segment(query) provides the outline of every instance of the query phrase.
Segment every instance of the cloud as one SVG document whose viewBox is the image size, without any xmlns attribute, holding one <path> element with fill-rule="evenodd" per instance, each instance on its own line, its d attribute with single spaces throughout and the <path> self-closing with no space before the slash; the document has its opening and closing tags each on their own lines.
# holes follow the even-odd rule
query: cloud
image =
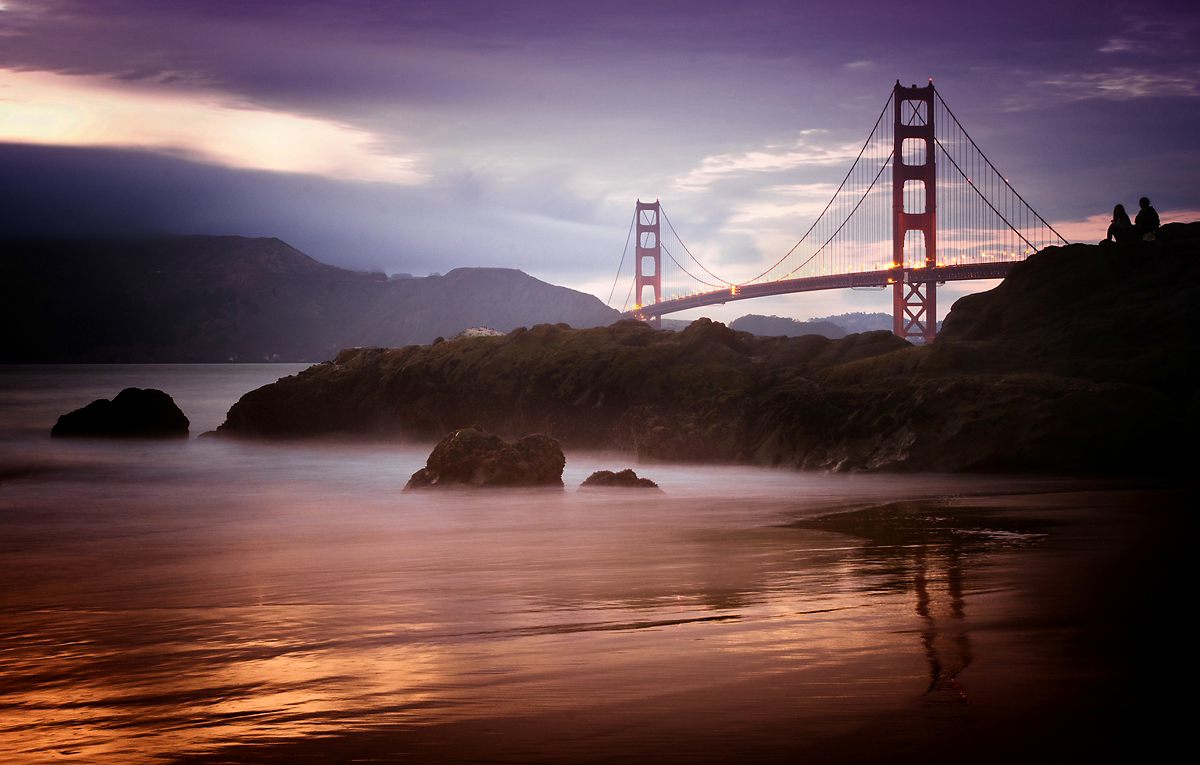
<svg viewBox="0 0 1200 765">
<path fill-rule="evenodd" d="M 1200 70 L 1187 70 L 1175 72 L 1140 70 L 1129 68 L 1116 68 L 1105 72 L 1062 74 L 1044 80 L 1037 84 L 1049 89 L 1064 100 L 1081 100 L 1095 98 L 1122 100 L 1147 97 L 1191 97 L 1200 96 Z"/>
<path fill-rule="evenodd" d="M 811 220 L 820 214 L 837 190 L 837 185 L 830 183 L 809 183 L 783 186 L 775 186 L 762 190 L 763 195 L 774 195 L 777 200 L 756 200 L 736 205 L 727 222 L 730 226 L 756 226 L 767 221 L 782 221 L 793 227 L 800 221 Z"/>
<path fill-rule="evenodd" d="M 172 90 L 156 85 L 124 83 L 101 77 L 0 69 L 0 141 L 63 146 L 133 148 L 187 157 L 234 168 L 313 174 L 343 180 L 376 181 L 412 185 L 427 180 L 416 158 L 383 151 L 381 137 L 348 124 L 238 103 L 216 91 Z"/>
<path fill-rule="evenodd" d="M 1154 56 L 1191 54 L 1189 39 L 1193 37 L 1197 29 L 1196 20 L 1192 17 L 1168 12 L 1161 9 L 1142 9 L 1137 14 L 1126 18 L 1127 29 L 1107 39 L 1104 45 L 1097 50 L 1102 53 L 1117 54 L 1136 53 Z"/>
<path fill-rule="evenodd" d="M 846 143 L 827 147 L 810 144 L 802 137 L 795 146 L 784 149 L 772 146 L 764 150 L 706 156 L 697 167 L 673 181 L 672 185 L 677 191 L 694 192 L 706 189 L 719 180 L 751 173 L 776 172 L 790 170 L 805 166 L 826 166 L 851 162 L 857 155 L 862 145 Z M 804 131 L 808 134 L 817 131 Z"/>
</svg>

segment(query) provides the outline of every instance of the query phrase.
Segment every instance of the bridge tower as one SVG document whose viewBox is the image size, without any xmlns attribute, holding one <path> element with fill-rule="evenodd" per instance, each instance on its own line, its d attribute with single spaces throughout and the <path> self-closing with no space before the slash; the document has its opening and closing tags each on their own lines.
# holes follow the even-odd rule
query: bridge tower
<svg viewBox="0 0 1200 765">
<path fill-rule="evenodd" d="M 936 333 L 936 280 L 922 281 L 919 271 L 906 266 L 906 244 L 915 256 L 923 248 L 923 261 L 916 269 L 936 266 L 936 186 L 934 130 L 934 87 L 931 80 L 927 87 L 903 87 L 897 80 L 893 95 L 894 117 L 893 190 L 893 267 L 901 270 L 902 278 L 896 280 L 893 287 L 894 334 L 905 339 L 921 338 L 925 344 L 931 343 Z M 920 232 L 922 240 L 910 236 L 909 232 Z"/>
<path fill-rule="evenodd" d="M 636 264 L 635 273 L 635 302 L 638 307 L 647 304 L 643 294 L 645 286 L 652 287 L 654 304 L 661 302 L 661 250 L 660 227 L 660 204 L 658 200 L 652 203 L 643 203 L 638 199 L 636 206 L 636 231 L 637 239 L 635 247 Z M 661 327 L 661 316 L 652 316 L 648 322 L 656 329 Z M 646 272 L 647 264 L 652 265 L 652 272 Z"/>
</svg>

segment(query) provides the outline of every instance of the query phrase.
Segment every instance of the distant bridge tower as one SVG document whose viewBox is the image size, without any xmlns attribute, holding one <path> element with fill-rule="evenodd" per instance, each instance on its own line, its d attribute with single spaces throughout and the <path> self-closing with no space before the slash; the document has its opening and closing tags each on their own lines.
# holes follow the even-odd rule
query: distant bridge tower
<svg viewBox="0 0 1200 765">
<path fill-rule="evenodd" d="M 893 266 L 902 269 L 903 277 L 895 282 L 893 300 L 894 334 L 905 339 L 922 338 L 925 344 L 931 343 L 936 333 L 936 280 L 924 281 L 906 265 L 923 251 L 924 263 L 914 264 L 917 269 L 936 266 L 936 186 L 934 130 L 934 86 L 905 88 L 897 81 L 894 91 L 893 218 Z M 921 242 L 909 232 L 922 234 Z"/>
<path fill-rule="evenodd" d="M 636 207 L 636 218 L 637 238 L 635 251 L 636 259 L 635 277 L 636 305 L 640 306 L 647 305 L 644 295 L 644 287 L 652 287 L 654 304 L 661 302 L 661 250 L 660 227 L 660 204 L 657 200 L 652 203 L 643 203 L 638 199 Z M 654 315 L 648 320 L 652 327 L 661 328 L 661 316 Z M 653 272 L 646 272 L 647 264 L 652 265 Z"/>
</svg>

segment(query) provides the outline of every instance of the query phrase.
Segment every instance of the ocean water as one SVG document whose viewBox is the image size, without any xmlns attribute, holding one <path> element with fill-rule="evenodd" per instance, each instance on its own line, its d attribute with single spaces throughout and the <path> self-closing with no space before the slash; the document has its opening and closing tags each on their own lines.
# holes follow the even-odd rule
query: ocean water
<svg viewBox="0 0 1200 765">
<path fill-rule="evenodd" d="M 822 475 L 736 466 L 634 465 L 622 454 L 568 454 L 564 489 L 402 493 L 407 477 L 424 464 L 430 444 L 320 442 L 275 444 L 199 439 L 243 392 L 301 368 L 293 365 L 0 367 L 0 750 L 6 763 L 309 762 L 598 762 L 791 760 L 807 754 L 824 760 L 943 759 L 929 747 L 987 740 L 1016 725 L 1047 747 L 1079 747 L 1070 737 L 1105 724 L 1092 710 L 1110 704 L 1113 686 L 1139 677 L 1124 649 L 1079 654 L 1076 637 L 1092 634 L 1084 610 L 1089 566 L 1112 557 L 1107 541 L 1126 539 L 1129 508 L 1150 503 L 1145 488 L 1040 477 Z M 49 439 L 55 416 L 131 385 L 166 389 L 192 419 L 192 439 L 170 443 Z M 663 492 L 574 490 L 592 470 L 630 467 L 660 483 Z M 1046 725 L 1046 709 L 1058 710 L 1061 724 Z M 819 521 L 833 512 L 850 523 Z"/>
</svg>

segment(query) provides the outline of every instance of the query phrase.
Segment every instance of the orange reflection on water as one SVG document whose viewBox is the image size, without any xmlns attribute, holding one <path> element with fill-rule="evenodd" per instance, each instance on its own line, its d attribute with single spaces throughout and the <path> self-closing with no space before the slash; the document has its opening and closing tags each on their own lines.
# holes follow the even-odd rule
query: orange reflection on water
<svg viewBox="0 0 1200 765">
<path fill-rule="evenodd" d="M 946 534 L 887 538 L 868 529 L 807 521 L 820 502 L 795 499 L 795 479 L 747 498 L 712 497 L 702 485 L 682 485 L 649 506 L 618 495 L 539 492 L 399 494 L 401 470 L 357 453 L 276 450 L 247 462 L 240 448 L 217 444 L 243 471 L 223 463 L 224 482 L 184 463 L 156 483 L 136 471 L 96 492 L 94 482 L 50 478 L 0 487 L 0 503 L 23 514 L 21 544 L 0 556 L 4 574 L 23 586 L 3 593 L 0 745 L 14 762 L 151 763 L 183 754 L 223 758 L 228 746 L 445 726 L 456 721 L 496 721 L 497 730 L 517 730 L 504 720 L 556 720 L 531 726 L 528 738 L 497 732 L 518 762 L 544 752 L 581 757 L 600 743 L 616 751 L 697 750 L 753 734 L 763 746 L 786 746 L 852 730 L 866 718 L 906 707 L 970 663 L 970 619 L 981 551 L 995 548 Z M 843 489 L 813 486 L 837 501 Z"/>
</svg>

